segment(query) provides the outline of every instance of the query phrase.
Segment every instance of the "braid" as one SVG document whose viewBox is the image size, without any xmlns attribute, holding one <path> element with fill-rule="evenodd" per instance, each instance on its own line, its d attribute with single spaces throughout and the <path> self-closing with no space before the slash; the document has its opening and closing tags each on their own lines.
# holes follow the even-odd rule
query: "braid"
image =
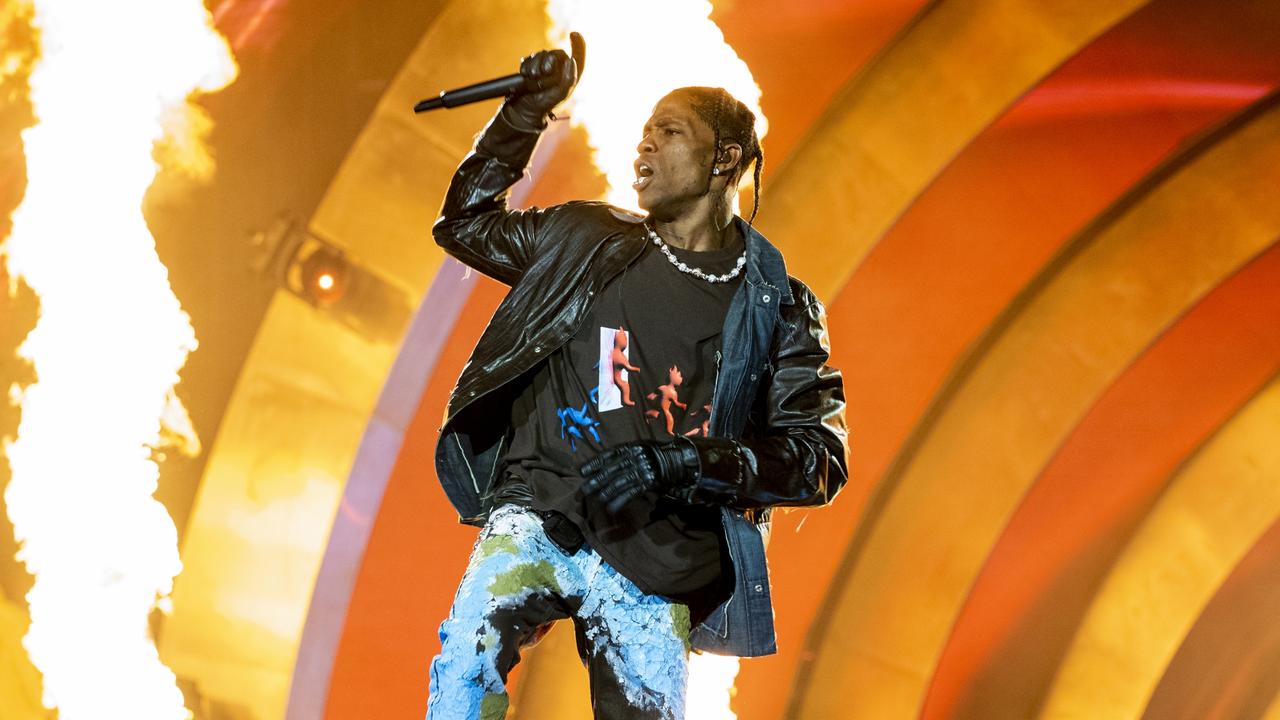
<svg viewBox="0 0 1280 720">
<path fill-rule="evenodd" d="M 720 153 L 721 145 L 721 119 L 724 102 L 724 98 L 727 93 L 722 88 L 717 88 L 712 114 L 711 125 L 714 135 L 712 161 L 711 165 L 712 173 L 709 173 L 707 181 L 707 190 L 709 190 L 712 177 Z"/>
<path fill-rule="evenodd" d="M 759 208 L 759 203 L 762 168 L 764 161 L 762 149 L 757 145 L 756 151 L 754 157 L 755 161 L 755 165 L 753 177 L 753 207 L 750 218 L 748 220 L 748 225 L 752 225 Z"/>
</svg>

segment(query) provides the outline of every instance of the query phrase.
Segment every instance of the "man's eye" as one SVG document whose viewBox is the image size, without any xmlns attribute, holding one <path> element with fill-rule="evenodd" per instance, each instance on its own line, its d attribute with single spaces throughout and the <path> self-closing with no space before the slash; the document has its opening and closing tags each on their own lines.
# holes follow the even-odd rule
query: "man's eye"
<svg viewBox="0 0 1280 720">
<path fill-rule="evenodd" d="M 675 135 L 679 134 L 679 130 L 672 128 L 664 128 L 665 132 L 669 135 Z"/>
</svg>

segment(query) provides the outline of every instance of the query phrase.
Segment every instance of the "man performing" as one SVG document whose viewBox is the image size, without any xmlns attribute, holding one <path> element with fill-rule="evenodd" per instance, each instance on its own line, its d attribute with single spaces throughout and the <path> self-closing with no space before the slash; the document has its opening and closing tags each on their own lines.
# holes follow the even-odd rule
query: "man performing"
<svg viewBox="0 0 1280 720">
<path fill-rule="evenodd" d="M 511 95 L 456 172 L 433 232 L 436 242 L 460 261 L 510 286 L 456 384 L 436 452 L 437 474 L 463 522 L 483 527 L 441 633 L 442 649 L 431 665 L 428 719 L 502 718 L 507 710 L 506 677 L 520 653 L 556 620 L 571 619 L 589 679 L 596 718 L 683 718 L 689 650 L 756 657 L 776 651 L 763 539 L 772 506 L 817 506 L 829 502 L 846 481 L 847 452 L 842 377 L 829 365 L 824 308 L 808 288 L 788 276 L 780 252 L 732 210 L 739 179 L 754 162 L 757 189 L 763 160 L 751 111 L 721 88 L 683 87 L 663 97 L 642 129 L 634 186 L 644 218 L 598 202 L 573 202 L 544 209 L 508 211 L 505 192 L 521 177 L 552 109 L 568 96 L 577 80 L 576 63 L 558 49 L 526 57 L 521 74 L 538 79 L 541 89 Z"/>
</svg>

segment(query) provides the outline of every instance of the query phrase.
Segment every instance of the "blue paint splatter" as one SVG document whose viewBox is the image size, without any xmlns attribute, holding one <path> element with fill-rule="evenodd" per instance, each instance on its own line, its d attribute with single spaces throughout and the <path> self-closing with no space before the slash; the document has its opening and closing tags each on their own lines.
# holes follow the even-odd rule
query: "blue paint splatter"
<svg viewBox="0 0 1280 720">
<path fill-rule="evenodd" d="M 560 420 L 560 437 L 569 441 L 571 451 L 576 452 L 576 444 L 574 438 L 585 439 L 583 428 L 590 434 L 598 444 L 602 439 L 596 428 L 600 425 L 600 421 L 591 417 L 589 413 L 589 403 L 585 402 L 580 410 L 570 407 L 557 408 L 556 412 Z"/>
</svg>

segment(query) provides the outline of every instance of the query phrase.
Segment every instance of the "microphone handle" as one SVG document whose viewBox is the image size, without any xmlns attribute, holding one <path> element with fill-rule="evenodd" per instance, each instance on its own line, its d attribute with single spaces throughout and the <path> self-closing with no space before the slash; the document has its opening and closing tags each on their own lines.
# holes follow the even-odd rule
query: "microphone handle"
<svg viewBox="0 0 1280 720">
<path fill-rule="evenodd" d="M 440 108 L 449 108 L 508 95 L 525 87 L 527 79 L 519 73 L 509 75 L 443 92 L 437 97 L 423 100 L 414 105 L 414 112 L 419 113 Z"/>
</svg>

